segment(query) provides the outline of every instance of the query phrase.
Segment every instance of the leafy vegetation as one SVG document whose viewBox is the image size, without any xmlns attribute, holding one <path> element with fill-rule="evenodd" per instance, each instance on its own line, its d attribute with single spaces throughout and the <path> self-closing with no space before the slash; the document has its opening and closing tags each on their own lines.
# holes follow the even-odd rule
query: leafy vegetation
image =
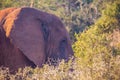
<svg viewBox="0 0 120 80">
<path fill-rule="evenodd" d="M 76 58 L 77 57 L 78 57 L 82 58 L 82 62 L 85 62 L 81 65 L 87 66 L 91 68 L 91 73 L 93 76 L 94 69 L 93 67 L 96 56 L 98 59 L 97 63 L 101 62 L 102 60 L 105 65 L 106 70 L 107 70 L 105 74 L 104 74 L 106 78 L 104 79 L 108 80 L 112 78 L 111 74 L 113 71 L 112 67 L 113 68 L 116 64 L 112 65 L 111 66 L 112 62 L 111 60 L 116 57 L 119 56 L 120 52 L 119 51 L 120 48 L 115 48 L 117 47 L 113 45 L 116 44 L 118 44 L 116 45 L 120 44 L 120 41 L 117 41 L 117 43 L 115 43 L 115 40 L 114 43 L 114 44 L 112 44 L 115 39 L 116 37 L 115 36 L 117 35 L 112 35 L 116 32 L 119 32 L 120 30 L 120 23 L 119 19 L 120 19 L 118 16 L 120 15 L 120 3 L 118 2 L 114 2 L 114 3 L 107 5 L 107 7 L 106 9 L 102 11 L 102 14 L 100 18 L 96 21 L 94 25 L 93 25 L 87 30 L 80 34 L 76 35 L 77 40 L 73 46 Z M 117 37 L 119 40 L 120 36 L 118 37 Z M 118 75 L 119 76 L 117 73 L 116 76 Z M 116 80 L 115 78 L 114 80 Z"/>
<path fill-rule="evenodd" d="M 98 18 L 101 14 L 100 13 L 99 7 L 100 5 L 98 4 L 102 4 L 102 1 L 96 0 L 98 1 L 94 0 L 8 0 L 6 1 L 6 0 L 2 0 L 2 4 L 1 8 L 4 8 L 7 7 L 6 4 L 6 2 L 9 1 L 10 6 L 8 6 L 9 7 L 12 6 L 20 7 L 23 6 L 33 7 L 41 10 L 44 11 L 54 14 L 60 17 L 61 19 L 64 23 L 66 27 L 69 32 L 72 39 L 73 40 L 75 39 L 74 34 L 74 33 L 78 33 L 81 32 L 87 27 L 93 24 L 94 24 L 94 23 Z"/>
<path fill-rule="evenodd" d="M 23 70 L 21 69 L 20 68 L 16 74 L 10 74 L 8 69 L 0 68 L 0 80 L 119 80 L 120 78 L 120 67 L 119 69 L 120 63 L 120 56 L 118 56 L 115 58 L 111 56 L 112 57 L 109 65 L 110 66 L 109 72 L 107 67 L 106 69 L 106 65 L 108 65 L 103 61 L 101 60 L 103 56 L 101 55 L 96 55 L 96 56 L 93 61 L 92 67 L 87 66 L 83 66 L 83 64 L 84 64 L 82 59 L 80 58 L 76 58 L 74 62 L 69 61 L 68 63 L 64 63 L 64 61 L 59 64 L 60 65 L 56 67 L 52 66 L 44 65 L 44 67 L 42 68 L 37 68 L 33 69 L 29 67 L 24 68 Z"/>
<path fill-rule="evenodd" d="M 0 9 L 6 8 L 9 7 L 17 6 L 18 2 L 17 4 L 16 0 L 0 0 Z"/>
<path fill-rule="evenodd" d="M 9 1 L 6 5 L 3 0 L 0 0 L 0 6 L 2 3 L 2 7 L 1 5 L 0 8 L 3 8 L 11 6 L 28 6 L 37 8 L 54 14 L 59 16 L 63 21 L 71 36 L 74 41 L 73 48 L 75 55 L 75 61 L 71 60 L 67 63 L 63 63 L 65 62 L 63 60 L 57 67 L 45 65 L 44 66 L 43 68 L 37 68 L 33 69 L 28 67 L 23 69 L 24 70 L 20 69 L 19 70 L 16 74 L 10 74 L 8 69 L 0 68 L 0 80 L 10 80 L 8 79 L 15 80 L 120 80 L 120 0 L 29 0 L 31 1 L 25 0 L 19 0 L 13 5 L 12 0 L 6 0 Z M 76 35 L 75 36 L 75 37 L 72 36 Z M 10 5 L 7 4 L 9 3 Z"/>
</svg>

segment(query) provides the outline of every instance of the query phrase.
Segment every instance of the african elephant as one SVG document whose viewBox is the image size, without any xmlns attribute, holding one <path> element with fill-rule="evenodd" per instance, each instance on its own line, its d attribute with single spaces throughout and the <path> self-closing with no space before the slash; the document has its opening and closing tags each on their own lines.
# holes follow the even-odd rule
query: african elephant
<svg viewBox="0 0 120 80">
<path fill-rule="evenodd" d="M 6 16 L 10 13 L 16 9 L 18 8 L 7 8 L 5 9 L 0 11 L 0 24 L 2 20 L 3 21 Z"/>
<path fill-rule="evenodd" d="M 0 20 L 1 18 L 0 25 L 0 66 L 3 66 L 8 67 L 12 70 L 16 70 L 20 67 L 22 68 L 26 66 L 30 66 L 33 67 L 38 66 L 40 67 L 50 59 L 56 60 L 59 59 L 61 60 L 62 59 L 68 60 L 69 58 L 69 57 L 73 56 L 73 51 L 72 51 L 70 38 L 67 31 L 64 26 L 60 19 L 56 16 L 52 14 L 40 11 L 36 9 L 27 7 L 22 7 L 24 8 L 11 8 L 12 10 L 7 12 L 7 8 L 6 11 L 7 15 L 3 17 L 0 12 Z"/>
</svg>

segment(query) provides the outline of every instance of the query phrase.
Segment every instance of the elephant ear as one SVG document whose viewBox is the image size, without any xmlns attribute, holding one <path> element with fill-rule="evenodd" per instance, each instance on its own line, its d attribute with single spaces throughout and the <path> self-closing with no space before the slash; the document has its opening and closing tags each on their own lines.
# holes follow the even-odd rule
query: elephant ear
<svg viewBox="0 0 120 80">
<path fill-rule="evenodd" d="M 34 11 L 30 12 L 26 10 L 26 12 L 24 11 L 20 13 L 19 12 L 19 16 L 17 16 L 16 20 L 13 21 L 14 16 L 10 16 L 10 19 L 8 16 L 8 19 L 7 19 L 5 24 L 12 22 L 15 22 L 11 24 L 15 24 L 13 25 L 9 35 L 11 42 L 23 52 L 26 57 L 27 55 L 27 58 L 33 62 L 34 62 L 34 64 L 38 66 L 42 66 L 42 65 L 45 61 L 46 56 L 45 53 L 45 40 L 43 39 L 46 39 L 48 35 L 46 28 L 45 24 L 40 22 L 39 20 L 35 20 L 35 17 L 33 16 L 31 17 L 32 12 L 36 12 Z M 45 37 L 44 34 L 46 33 L 47 33 L 47 34 Z M 46 31 L 43 33 L 42 29 L 43 30 Z"/>
</svg>

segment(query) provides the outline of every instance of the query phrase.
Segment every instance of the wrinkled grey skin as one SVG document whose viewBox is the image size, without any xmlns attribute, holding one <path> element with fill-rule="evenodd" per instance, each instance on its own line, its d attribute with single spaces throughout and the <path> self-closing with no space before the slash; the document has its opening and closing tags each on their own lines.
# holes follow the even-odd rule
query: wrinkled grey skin
<svg viewBox="0 0 120 80">
<path fill-rule="evenodd" d="M 13 66 L 18 66 L 17 68 L 20 66 L 24 67 L 25 65 L 30 66 L 33 64 L 37 66 L 41 66 L 48 61 L 48 58 L 55 60 L 60 59 L 60 60 L 63 59 L 68 60 L 73 54 L 73 52 L 71 46 L 71 42 L 68 34 L 63 24 L 59 18 L 54 15 L 31 8 L 25 7 L 23 8 L 18 8 L 14 10 L 11 12 L 0 21 L 1 27 L 1 31 L 0 37 L 2 33 L 2 36 L 3 34 L 5 38 L 1 37 L 1 40 L 4 42 L 0 43 L 1 48 L 0 48 L 0 55 L 4 56 L 5 55 L 9 55 L 7 56 L 6 56 L 0 61 L 0 65 L 7 66 L 13 68 L 15 67 Z M 6 49 L 2 50 L 1 49 L 6 48 L 9 48 L 5 46 L 7 45 L 12 46 L 10 49 Z M 6 58 L 7 58 L 9 57 L 10 64 L 8 62 L 7 64 Z M 15 62 L 13 65 L 13 60 L 15 60 Z M 4 53 L 7 51 L 8 51 L 8 53 Z M 11 63 L 12 66 L 10 66 Z M 4 46 L 1 46 L 2 45 Z"/>
</svg>

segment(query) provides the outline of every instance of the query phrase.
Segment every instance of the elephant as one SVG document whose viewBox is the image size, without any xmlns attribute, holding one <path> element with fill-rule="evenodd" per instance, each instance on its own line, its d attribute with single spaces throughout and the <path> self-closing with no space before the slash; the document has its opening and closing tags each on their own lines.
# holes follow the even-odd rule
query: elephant
<svg viewBox="0 0 120 80">
<path fill-rule="evenodd" d="M 71 45 L 71 41 L 68 33 L 64 25 L 60 19 L 56 15 L 41 11 L 37 9 L 28 7 L 23 7 L 21 8 L 13 8 L 5 9 L 0 11 L 0 66 L 8 67 L 11 71 L 15 71 L 19 68 L 23 68 L 27 66 L 33 67 L 33 68 L 37 66 L 40 67 L 41 67 L 46 63 L 49 61 L 54 64 L 54 60 L 61 60 L 63 59 L 67 61 L 71 57 L 74 55 Z"/>
<path fill-rule="evenodd" d="M 4 9 L 0 11 L 0 22 L 1 24 L 1 20 L 2 22 L 4 18 L 10 13 L 16 9 L 18 9 L 13 7 L 11 8 Z"/>
</svg>

